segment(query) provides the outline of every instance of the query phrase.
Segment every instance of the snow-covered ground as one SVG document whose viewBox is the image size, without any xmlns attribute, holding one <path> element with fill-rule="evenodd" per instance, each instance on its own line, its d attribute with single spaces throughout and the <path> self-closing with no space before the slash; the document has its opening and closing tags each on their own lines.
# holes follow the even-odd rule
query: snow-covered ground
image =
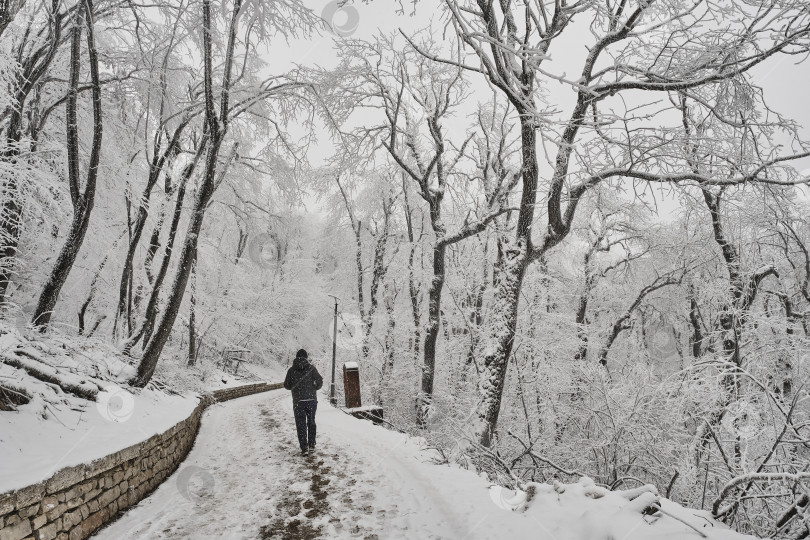
<svg viewBox="0 0 810 540">
<path fill-rule="evenodd" d="M 80 401 L 64 405 L 48 419 L 44 418 L 35 407 L 21 406 L 17 412 L 2 412 L 0 419 L 0 493 L 31 485 L 47 479 L 62 468 L 92 461 L 143 441 L 155 434 L 163 432 L 191 414 L 199 399 L 195 396 L 168 395 L 154 390 L 143 390 L 137 393 L 132 393 L 119 387 L 108 386 L 110 392 L 102 392 L 98 402 Z"/>
<path fill-rule="evenodd" d="M 420 441 L 349 416 L 320 400 L 318 415 L 318 448 L 314 456 L 299 457 L 289 392 L 275 391 L 212 406 L 205 414 L 196 445 L 178 471 L 146 499 L 96 536 L 101 539 L 206 538 L 238 539 L 247 538 L 439 538 L 443 539 L 538 538 L 553 540 L 647 540 L 705 538 L 727 540 L 744 538 L 711 520 L 707 513 L 685 509 L 664 499 L 662 509 L 673 516 L 640 514 L 641 499 L 631 501 L 628 497 L 593 486 L 585 479 L 577 484 L 539 485 L 530 503 L 524 502 L 525 494 L 501 490 L 468 470 L 430 463 L 431 453 L 420 448 Z"/>
<path fill-rule="evenodd" d="M 282 376 L 280 366 L 244 365 L 239 377 L 224 373 L 208 362 L 201 368 L 188 368 L 183 360 L 168 355 L 161 359 L 160 372 L 164 378 L 142 390 L 129 387 L 126 382 L 134 375 L 134 369 L 115 347 L 100 340 L 63 336 L 56 332 L 46 335 L 0 323 L 0 391 L 27 402 L 5 407 L 13 410 L 0 410 L 0 494 L 46 480 L 62 468 L 89 462 L 136 444 L 168 429 L 189 416 L 199 401 L 199 392 L 240 385 L 259 380 L 278 382 Z M 177 389 L 179 393 L 164 391 L 165 387 Z M 32 376 L 32 370 L 40 376 Z"/>
<path fill-rule="evenodd" d="M 5 398 L 18 399 L 17 405 L 6 401 L 0 419 L 0 493 L 34 484 L 48 478 L 62 468 L 92 461 L 142 441 L 167 429 L 189 415 L 198 402 L 197 396 L 168 393 L 155 389 L 133 390 L 125 385 L 135 371 L 113 347 L 100 341 L 66 337 L 55 333 L 45 336 L 31 330 L 23 331 L 4 325 L 0 329 L 0 386 Z"/>
<path fill-rule="evenodd" d="M 163 355 L 157 367 L 154 379 L 169 388 L 201 393 L 248 384 L 259 381 L 278 382 L 283 380 L 285 369 L 276 362 L 271 360 L 264 364 L 258 363 L 253 359 L 240 365 L 237 376 L 217 368 L 216 360 L 208 358 L 198 360 L 198 365 L 189 368 L 184 354 L 174 354 L 170 348 Z"/>
</svg>

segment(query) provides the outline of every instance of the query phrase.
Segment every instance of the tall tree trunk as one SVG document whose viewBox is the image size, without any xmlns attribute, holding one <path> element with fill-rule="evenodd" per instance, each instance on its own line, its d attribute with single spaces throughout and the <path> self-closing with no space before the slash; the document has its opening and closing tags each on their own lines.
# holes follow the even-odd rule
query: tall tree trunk
<svg viewBox="0 0 810 540">
<path fill-rule="evenodd" d="M 432 267 L 433 273 L 428 290 L 428 315 L 424 330 L 423 359 L 420 394 L 418 400 L 417 422 L 421 425 L 425 425 L 427 421 L 433 396 L 436 359 L 436 346 L 440 329 L 441 311 L 441 298 L 445 277 L 445 262 L 446 246 L 438 241 L 433 248 L 433 262 Z"/>
<path fill-rule="evenodd" d="M 526 271 L 531 261 L 531 242 L 530 237 L 535 207 L 538 177 L 536 146 L 536 127 L 534 119 L 521 114 L 521 150 L 522 166 L 521 173 L 523 185 L 514 241 L 504 242 L 502 262 L 494 269 L 496 280 L 495 292 L 490 318 L 489 341 L 485 346 L 486 351 L 479 384 L 480 401 L 478 406 L 475 436 L 483 446 L 490 446 L 498 420 L 508 364 L 516 335 L 519 297 Z"/>
<path fill-rule="evenodd" d="M 704 342 L 705 338 L 703 330 L 703 325 L 697 297 L 697 293 L 693 284 L 690 284 L 687 290 L 689 305 L 689 320 L 692 331 L 690 335 L 690 342 L 693 358 L 697 359 L 701 357 L 703 353 L 705 344 Z"/>
<path fill-rule="evenodd" d="M 241 5 L 241 0 L 236 0 L 231 17 L 225 60 L 219 115 L 216 113 L 213 94 L 213 64 L 211 30 L 212 26 L 210 0 L 203 0 L 203 43 L 205 110 L 205 121 L 209 142 L 203 177 L 195 200 L 178 266 L 176 275 L 167 300 L 167 306 L 153 335 L 146 346 L 135 377 L 131 384 L 141 387 L 145 386 L 153 375 L 163 348 L 170 335 L 179 310 L 192 267 L 206 210 L 217 187 L 217 165 L 221 146 L 228 128 L 229 114 L 229 96 L 237 21 Z"/>
<path fill-rule="evenodd" d="M 197 297 L 196 293 L 197 279 L 197 253 L 195 250 L 194 258 L 192 264 L 191 290 L 190 292 L 189 313 L 188 336 L 189 342 L 187 364 L 189 366 L 195 366 L 197 355 L 196 317 L 196 303 Z"/>
<path fill-rule="evenodd" d="M 416 246 L 412 244 L 409 255 L 408 264 L 409 270 L 409 295 L 412 319 L 414 328 L 413 331 L 412 353 L 414 366 L 418 365 L 418 361 L 421 355 L 422 338 L 421 327 L 421 287 L 415 277 L 414 266 L 414 254 Z"/>
<path fill-rule="evenodd" d="M 134 257 L 146 224 L 152 191 L 167 163 L 171 163 L 171 157 L 176 151 L 180 136 L 188 123 L 188 119 L 184 119 L 176 129 L 166 148 L 160 151 L 163 130 L 159 130 L 155 136 L 154 155 L 149 167 L 149 173 L 146 185 L 139 199 L 134 223 L 131 228 L 127 252 L 125 256 L 119 288 L 119 297 L 116 315 L 116 323 L 122 319 L 127 323 L 122 325 L 128 333 L 132 334 L 132 297 L 133 265 Z"/>
<path fill-rule="evenodd" d="M 160 248 L 160 237 L 162 229 L 164 225 L 172 197 L 177 188 L 173 183 L 170 172 L 175 160 L 171 158 L 171 162 L 167 165 L 164 180 L 164 193 L 166 197 L 166 201 L 162 204 L 156 223 L 151 233 L 147 250 L 144 260 L 144 269 L 150 286 L 154 285 L 155 276 L 154 269 L 155 256 Z"/>
<path fill-rule="evenodd" d="M 471 295 L 471 305 L 472 309 L 469 318 L 469 331 L 470 341 L 462 371 L 460 375 L 460 380 L 465 383 L 468 379 L 468 373 L 471 366 L 475 366 L 478 372 L 478 366 L 475 359 L 480 341 L 481 327 L 484 321 L 483 316 L 484 295 L 488 278 L 487 263 L 487 251 L 485 242 L 484 252 L 482 256 L 483 264 L 483 273 L 482 280 L 474 289 Z"/>
<path fill-rule="evenodd" d="M 388 388 L 391 376 L 394 368 L 395 358 L 395 332 L 396 328 L 395 305 L 396 294 L 393 285 L 385 285 L 385 296 L 384 300 L 387 317 L 386 332 L 384 342 L 384 354 L 383 363 L 381 367 L 380 381 L 376 401 L 377 405 L 383 406 L 383 397 L 384 391 Z"/>
<path fill-rule="evenodd" d="M 739 399 L 741 390 L 741 374 L 743 359 L 740 348 L 743 325 L 759 290 L 760 283 L 770 275 L 778 276 L 776 269 L 772 266 L 766 266 L 746 278 L 742 272 L 742 263 L 738 252 L 727 237 L 722 221 L 720 208 L 724 187 L 716 194 L 702 186 L 703 197 L 711 219 L 714 240 L 720 249 L 729 277 L 729 288 L 730 298 L 723 307 L 718 323 L 721 347 L 728 364 L 721 372 L 722 398 L 712 410 L 699 430 L 698 437 L 699 442 L 696 459 L 699 463 L 701 453 L 708 445 L 712 431 L 722 420 L 730 404 Z M 740 452 L 738 445 L 734 453 Z"/>
<path fill-rule="evenodd" d="M 150 340 L 154 327 L 158 312 L 158 302 L 163 283 L 168 270 L 179 225 L 188 180 L 190 176 L 190 171 L 181 181 L 178 187 L 178 192 L 175 207 L 164 253 L 160 268 L 155 276 L 152 292 L 148 301 L 144 316 L 143 329 L 143 338 L 144 344 Z M 191 166 L 189 171 L 194 170 Z"/>
<path fill-rule="evenodd" d="M 193 161 L 185 166 L 177 187 L 177 196 L 163 258 L 158 271 L 154 278 L 151 292 L 144 315 L 144 319 L 136 332 L 128 339 L 123 348 L 124 354 L 129 354 L 133 346 L 143 339 L 144 347 L 151 337 L 158 312 L 158 303 L 162 286 L 166 276 L 173 251 L 174 244 L 179 226 L 188 181 L 193 173 L 195 167 L 205 148 L 207 139 L 203 138 Z"/>
<path fill-rule="evenodd" d="M 85 0 L 77 6 L 76 23 L 71 43 L 70 94 L 67 103 L 67 138 L 69 183 L 74 209 L 74 215 L 67 238 L 39 298 L 32 320 L 33 324 L 38 325 L 44 330 L 48 325 L 60 292 L 75 261 L 84 239 L 87 230 L 94 201 L 100 155 L 102 134 L 101 90 L 99 81 L 98 60 L 94 42 L 93 9 L 92 0 Z M 79 150 L 77 116 L 78 84 L 80 68 L 81 38 L 81 17 L 86 21 L 88 56 L 91 77 L 94 131 L 90 158 L 84 190 L 81 189 L 79 177 Z"/>
<path fill-rule="evenodd" d="M 389 217 L 393 200 L 383 202 L 384 218 L 383 232 L 371 235 L 376 237 L 372 265 L 372 274 L 369 295 L 369 305 L 366 309 L 364 285 L 364 278 L 365 270 L 363 262 L 362 222 L 356 216 L 347 191 L 342 184 L 338 175 L 336 179 L 350 222 L 355 238 L 356 289 L 358 309 L 362 325 L 361 359 L 365 360 L 369 354 L 369 344 L 373 326 L 374 317 L 377 307 L 378 301 L 377 297 L 379 286 L 385 274 L 386 270 L 383 259 L 385 254 L 389 224 Z"/>
<path fill-rule="evenodd" d="M 405 180 L 405 172 L 402 176 L 403 187 L 404 206 L 408 239 L 410 246 L 408 260 L 408 288 L 411 311 L 413 322 L 412 356 L 414 368 L 418 365 L 418 361 L 420 356 L 421 340 L 421 302 L 420 300 L 421 292 L 419 284 L 415 276 L 414 263 L 415 253 L 417 246 L 415 238 L 411 212 L 407 192 L 407 188 Z"/>
<path fill-rule="evenodd" d="M 595 279 L 591 265 L 591 257 L 596 246 L 592 246 L 586 254 L 584 260 L 585 277 L 584 284 L 584 288 L 579 298 L 575 319 L 577 334 L 579 345 L 574 357 L 574 361 L 583 361 L 587 358 L 588 344 L 588 320 L 587 315 L 588 305 Z"/>
<path fill-rule="evenodd" d="M 194 203 L 178 265 L 177 272 L 168 296 L 166 308 L 155 327 L 155 331 L 151 338 L 146 345 L 138 369 L 137 375 L 131 384 L 141 387 L 145 386 L 153 375 L 162 350 L 170 335 L 180 307 L 193 265 L 193 261 L 196 253 L 198 237 L 201 231 L 207 204 L 213 194 L 214 177 L 218 153 L 222 141 L 220 137 L 212 136 L 209 146 L 206 159 L 206 170 Z"/>
<path fill-rule="evenodd" d="M 4 303 L 10 283 L 11 283 L 16 261 L 16 256 L 22 229 L 22 209 L 19 203 L 20 196 L 18 183 L 14 178 L 10 178 L 4 187 L 5 197 L 0 215 L 2 219 L 2 231 L 0 235 L 0 305 Z"/>
<path fill-rule="evenodd" d="M 355 254 L 356 276 L 356 289 L 358 308 L 361 321 L 365 324 L 366 318 L 365 311 L 364 288 L 364 269 L 362 256 L 361 223 L 359 220 L 355 223 L 353 219 L 354 234 L 355 236 Z"/>
<path fill-rule="evenodd" d="M 0 305 L 4 302 L 12 277 L 15 266 L 17 251 L 22 230 L 22 208 L 20 202 L 19 184 L 15 176 L 10 176 L 6 181 L 3 189 L 5 198 L 0 215 L 0 269 Z M 12 165 L 16 165 L 20 152 L 20 147 L 22 136 L 22 110 L 24 103 L 19 102 L 11 112 L 6 138 L 6 148 L 2 159 Z"/>
<path fill-rule="evenodd" d="M 376 238 L 372 266 L 372 276 L 369 293 L 369 307 L 366 313 L 366 319 L 363 324 L 364 330 L 362 345 L 361 350 L 363 359 L 368 358 L 369 352 L 369 346 L 373 325 L 375 315 L 378 307 L 379 299 L 379 288 L 384 279 L 388 269 L 385 263 L 385 257 L 388 241 L 390 221 L 390 217 L 394 201 L 392 197 L 383 202 L 383 226 L 381 231 L 378 229 L 375 234 Z"/>
<path fill-rule="evenodd" d="M 475 429 L 478 442 L 484 446 L 490 446 L 499 415 L 508 362 L 512 351 L 517 325 L 519 297 L 529 260 L 526 246 L 519 240 L 517 246 L 510 242 L 505 245 L 503 265 L 495 269 L 497 280 L 490 317 L 489 342 L 485 344 L 485 355 L 479 383 L 480 402 L 478 410 L 478 424 Z"/>
</svg>

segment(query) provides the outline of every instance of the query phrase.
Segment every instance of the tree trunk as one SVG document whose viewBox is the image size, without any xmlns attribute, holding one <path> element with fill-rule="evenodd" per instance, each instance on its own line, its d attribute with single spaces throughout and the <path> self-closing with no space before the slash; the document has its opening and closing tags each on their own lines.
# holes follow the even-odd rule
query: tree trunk
<svg viewBox="0 0 810 540">
<path fill-rule="evenodd" d="M 151 233 L 147 250 L 144 261 L 144 269 L 150 286 L 154 284 L 155 277 L 154 270 L 155 257 L 161 246 L 160 241 L 160 235 L 166 219 L 172 196 L 177 189 L 172 183 L 170 172 L 173 165 L 173 161 L 167 165 L 164 184 L 165 190 L 164 192 L 167 199 L 162 205 L 155 225 Z"/>
<path fill-rule="evenodd" d="M 133 263 L 135 254 L 141 239 L 148 215 L 151 195 L 154 187 L 166 163 L 171 161 L 170 157 L 179 143 L 180 136 L 188 121 L 184 119 L 174 133 L 163 152 L 159 152 L 162 130 L 155 135 L 155 154 L 150 165 L 147 183 L 138 201 L 138 207 L 134 224 L 131 229 L 127 252 L 125 256 L 119 288 L 119 297 L 116 315 L 116 321 L 125 318 L 126 325 L 122 325 L 131 335 L 132 319 L 132 293 Z"/>
<path fill-rule="evenodd" d="M 5 199 L 3 203 L 1 216 L 2 230 L 0 234 L 0 305 L 5 301 L 8 288 L 11 282 L 19 241 L 22 231 L 22 208 L 19 203 L 20 195 L 18 182 L 12 174 L 8 179 L 4 188 Z M 19 155 L 22 136 L 21 129 L 21 110 L 24 105 L 21 101 L 11 112 L 6 140 L 6 149 L 2 159 L 12 165 L 16 164 Z"/>
<path fill-rule="evenodd" d="M 403 172 L 403 192 L 407 234 L 410 245 L 408 260 L 408 286 L 411 311 L 414 326 L 413 333 L 412 347 L 411 348 L 414 368 L 418 365 L 418 361 L 420 356 L 421 340 L 421 313 L 420 290 L 419 284 L 415 277 L 414 268 L 414 261 L 416 245 L 411 213 L 411 209 L 409 203 L 407 193 L 407 187 L 405 181 L 405 175 Z"/>
<path fill-rule="evenodd" d="M 536 126 L 533 118 L 521 115 L 521 150 L 522 166 L 521 173 L 523 185 L 514 242 L 504 243 L 502 261 L 494 270 L 496 284 L 490 321 L 489 336 L 479 384 L 480 401 L 478 406 L 475 436 L 480 444 L 486 447 L 490 446 L 497 424 L 508 365 L 516 333 L 519 297 L 526 271 L 531 261 L 531 230 L 535 209 L 538 175 L 536 148 Z"/>
<path fill-rule="evenodd" d="M 415 246 L 412 245 L 409 256 L 409 295 L 414 328 L 413 333 L 413 342 L 412 351 L 414 366 L 418 365 L 418 360 L 421 355 L 421 302 L 420 300 L 421 292 L 419 284 L 415 278 L 413 264 Z"/>
<path fill-rule="evenodd" d="M 395 361 L 395 331 L 396 327 L 395 308 L 395 295 L 389 286 L 386 286 L 385 297 L 385 305 L 387 317 L 386 332 L 384 342 L 384 357 L 381 369 L 380 382 L 376 401 L 378 406 L 383 406 L 383 396 L 384 390 L 388 388 Z"/>
<path fill-rule="evenodd" d="M 583 361 L 587 359 L 588 343 L 588 325 L 587 312 L 589 300 L 593 283 L 588 264 L 588 258 L 586 255 L 585 270 L 585 286 L 579 298 L 575 319 L 576 328 L 579 345 L 574 357 L 574 361 Z"/>
<path fill-rule="evenodd" d="M 480 340 L 481 326 L 483 323 L 483 302 L 486 289 L 487 278 L 486 257 L 486 249 L 483 256 L 484 264 L 484 274 L 482 278 L 482 282 L 475 287 L 472 296 L 472 310 L 469 321 L 470 329 L 469 333 L 470 337 L 470 341 L 465 361 L 460 376 L 461 382 L 466 382 L 468 378 L 468 373 L 471 366 L 475 366 L 478 372 L 478 367 L 475 358 L 478 348 Z"/>
<path fill-rule="evenodd" d="M 510 244 L 505 245 L 503 265 L 495 270 L 498 276 L 490 319 L 489 340 L 485 347 L 485 355 L 479 383 L 480 402 L 478 412 L 478 424 L 476 428 L 476 437 L 483 446 L 490 446 L 498 420 L 508 363 L 512 351 L 517 325 L 519 296 L 529 259 L 525 244 L 518 244 L 513 248 Z"/>
<path fill-rule="evenodd" d="M 445 278 L 445 258 L 446 246 L 439 242 L 433 247 L 433 274 L 428 291 L 428 318 L 424 329 L 423 362 L 421 380 L 421 389 L 417 405 L 417 421 L 420 426 L 426 425 L 433 395 L 436 358 L 436 345 L 440 329 L 441 309 L 441 296 Z"/>
<path fill-rule="evenodd" d="M 196 362 L 197 352 L 196 319 L 196 308 L 197 264 L 197 252 L 195 252 L 192 264 L 191 290 L 190 292 L 188 336 L 189 340 L 187 366 L 194 366 Z"/>
<path fill-rule="evenodd" d="M 86 0 L 79 4 L 71 47 L 70 86 L 70 95 L 67 106 L 67 137 L 69 181 L 74 208 L 74 215 L 67 238 L 39 298 L 32 322 L 43 330 L 47 328 L 60 292 L 74 263 L 83 242 L 87 230 L 94 201 L 102 138 L 101 90 L 99 81 L 98 62 L 94 41 L 92 0 Z M 86 23 L 88 54 L 92 84 L 92 96 L 94 129 L 90 160 L 84 190 L 81 190 L 79 179 L 79 155 L 77 112 L 78 82 L 80 67 L 81 37 L 81 18 L 83 14 Z"/>
<path fill-rule="evenodd" d="M 2 244 L 0 248 L 0 305 L 5 302 L 8 289 L 11 282 L 15 265 L 17 250 L 21 233 L 22 217 L 22 209 L 18 202 L 19 196 L 17 181 L 11 177 L 4 186 L 5 198 L 2 209 L 2 230 L 0 237 Z"/>
<path fill-rule="evenodd" d="M 387 268 L 385 264 L 385 256 L 388 242 L 391 208 L 393 204 L 393 200 L 388 200 L 383 205 L 384 215 L 384 219 L 382 231 L 377 230 L 372 267 L 372 276 L 369 293 L 369 307 L 366 313 L 366 319 L 364 322 L 364 332 L 362 344 L 362 359 L 368 358 L 369 352 L 369 345 L 373 324 L 379 301 L 378 296 L 380 283 L 381 285 L 387 272 Z"/>
<path fill-rule="evenodd" d="M 689 310 L 689 320 L 692 331 L 690 337 L 690 341 L 692 356 L 696 359 L 701 357 L 703 353 L 705 337 L 703 333 L 703 326 L 698 302 L 694 285 L 690 284 L 688 288 Z"/>
<path fill-rule="evenodd" d="M 730 365 L 722 370 L 721 383 L 723 390 L 723 397 L 708 415 L 698 434 L 698 446 L 696 460 L 699 464 L 701 454 L 709 442 L 712 430 L 721 422 L 730 404 L 740 398 L 741 372 L 743 360 L 740 349 L 744 322 L 757 295 L 761 281 L 771 275 L 778 275 L 774 267 L 768 266 L 754 273 L 746 279 L 742 274 L 742 263 L 738 252 L 728 239 L 722 221 L 720 210 L 723 188 L 716 194 L 701 186 L 705 203 L 710 215 L 715 243 L 720 249 L 729 277 L 730 300 L 723 306 L 718 323 L 720 338 L 720 345 L 727 360 Z M 739 448 L 735 446 L 735 453 L 739 453 Z"/>
<path fill-rule="evenodd" d="M 168 270 L 179 225 L 187 184 L 206 145 L 207 140 L 203 139 L 192 163 L 186 165 L 177 188 L 177 196 L 164 253 L 160 268 L 155 276 L 151 294 L 145 312 L 143 321 L 138 330 L 127 341 L 123 348 L 124 354 L 129 354 L 133 346 L 143 339 L 144 347 L 151 337 L 158 312 L 158 302 L 163 283 Z"/>
</svg>

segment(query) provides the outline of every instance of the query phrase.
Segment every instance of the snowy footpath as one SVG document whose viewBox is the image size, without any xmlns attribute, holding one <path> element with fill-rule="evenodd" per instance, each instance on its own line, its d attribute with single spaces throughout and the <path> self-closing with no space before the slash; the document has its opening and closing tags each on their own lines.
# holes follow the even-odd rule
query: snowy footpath
<svg viewBox="0 0 810 540">
<path fill-rule="evenodd" d="M 582 496 L 583 503 L 567 508 L 554 504 L 542 511 L 532 509 L 548 497 L 541 493 L 527 512 L 514 512 L 493 500 L 488 482 L 470 471 L 428 463 L 429 453 L 421 451 L 416 440 L 353 418 L 321 401 L 318 412 L 318 448 L 313 456 L 300 457 L 296 440 L 289 392 L 275 391 L 212 406 L 204 415 L 196 445 L 176 472 L 152 494 L 95 537 L 114 540 L 125 538 L 218 538 L 225 539 L 266 538 L 308 539 L 319 538 L 417 538 L 421 539 L 538 538 L 553 540 L 612 538 L 624 540 L 658 538 L 685 539 L 706 537 L 720 539 L 743 538 L 713 525 L 693 511 L 688 517 L 702 530 L 700 534 L 671 518 L 643 516 L 618 518 L 616 506 L 598 506 L 599 502 Z"/>
</svg>

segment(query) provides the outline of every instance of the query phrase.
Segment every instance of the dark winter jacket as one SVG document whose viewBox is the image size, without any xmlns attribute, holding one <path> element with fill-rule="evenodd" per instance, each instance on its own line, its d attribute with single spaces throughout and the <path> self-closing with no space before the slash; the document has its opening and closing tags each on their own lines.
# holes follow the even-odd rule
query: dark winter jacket
<svg viewBox="0 0 810 540">
<path fill-rule="evenodd" d="M 293 403 L 304 400 L 313 400 L 317 401 L 316 391 L 322 387 L 323 383 L 323 379 L 315 367 L 308 362 L 306 358 L 297 357 L 294 361 L 292 366 L 287 372 L 284 383 L 284 388 L 292 391 Z"/>
</svg>

